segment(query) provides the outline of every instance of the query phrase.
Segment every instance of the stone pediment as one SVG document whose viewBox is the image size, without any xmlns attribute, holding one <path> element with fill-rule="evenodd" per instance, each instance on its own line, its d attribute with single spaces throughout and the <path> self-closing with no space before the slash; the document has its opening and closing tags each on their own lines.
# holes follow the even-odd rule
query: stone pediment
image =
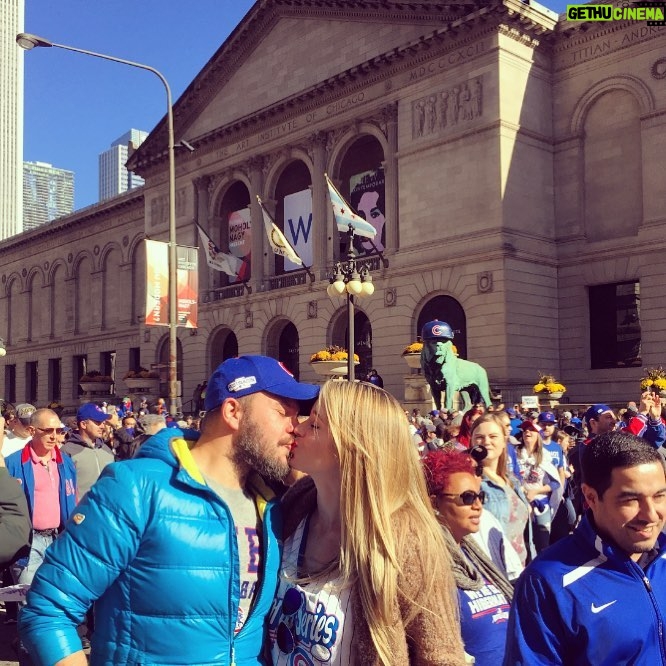
<svg viewBox="0 0 666 666">
<path fill-rule="evenodd" d="M 302 0 L 297 3 L 286 0 L 260 0 L 251 10 L 209 61 L 174 105 L 174 121 L 176 141 L 184 138 L 189 141 L 295 94 L 370 59 L 427 35 L 478 10 L 482 3 L 435 0 L 414 2 L 337 0 Z M 164 150 L 166 134 L 163 119 L 130 160 L 135 164 L 149 162 Z"/>
</svg>

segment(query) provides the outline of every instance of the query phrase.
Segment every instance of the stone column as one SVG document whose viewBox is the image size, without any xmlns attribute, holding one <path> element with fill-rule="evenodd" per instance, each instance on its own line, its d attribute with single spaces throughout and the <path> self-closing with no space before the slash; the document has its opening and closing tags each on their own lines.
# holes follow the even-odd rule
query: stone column
<svg viewBox="0 0 666 666">
<path fill-rule="evenodd" d="M 386 249 L 390 251 L 397 250 L 399 242 L 398 215 L 398 165 L 396 157 L 398 146 L 398 105 L 396 101 L 382 109 L 382 128 L 386 136 L 388 145 L 383 163 L 385 179 L 385 189 Z"/>
<path fill-rule="evenodd" d="M 262 157 L 254 157 L 248 161 L 248 168 L 250 183 L 250 206 L 252 226 L 251 280 L 253 292 L 261 291 L 264 277 L 264 249 L 267 244 L 266 234 L 264 229 L 263 214 L 256 195 L 262 197 L 264 181 L 263 167 L 264 161 Z"/>
<path fill-rule="evenodd" d="M 328 209 L 329 211 L 327 188 L 324 176 L 326 169 L 328 134 L 324 132 L 317 132 L 311 137 L 310 152 L 313 164 L 312 192 L 313 236 L 313 265 L 312 270 L 315 275 L 320 275 L 329 261 L 328 250 L 333 244 L 328 242 L 328 238 L 332 236 L 332 231 L 328 225 Z"/>
<path fill-rule="evenodd" d="M 210 176 L 202 176 L 193 180 L 193 184 L 195 189 L 196 202 L 195 207 L 195 222 L 198 224 L 208 233 L 209 227 L 209 205 L 210 201 L 209 190 Z M 207 293 L 210 283 L 210 272 L 207 264 L 205 250 L 201 246 L 200 240 L 198 232 L 195 227 L 195 244 L 199 246 L 200 250 L 198 259 L 199 279 L 199 291 L 201 300 L 201 295 Z"/>
</svg>

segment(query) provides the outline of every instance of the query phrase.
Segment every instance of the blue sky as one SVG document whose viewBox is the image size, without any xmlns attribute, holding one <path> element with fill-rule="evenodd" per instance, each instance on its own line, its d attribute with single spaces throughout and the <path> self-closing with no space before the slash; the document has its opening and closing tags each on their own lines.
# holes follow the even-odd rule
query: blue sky
<svg viewBox="0 0 666 666">
<path fill-rule="evenodd" d="M 131 128 L 150 131 L 166 112 L 166 99 L 163 86 L 155 75 L 138 69 L 58 49 L 39 48 L 25 53 L 25 92 L 24 157 L 25 161 L 43 161 L 75 172 L 75 206 L 76 210 L 97 202 L 98 155 L 109 147 L 112 142 Z M 167 78 L 175 101 L 251 7 L 254 0 L 196 0 L 188 5 L 178 0 L 26 0 L 24 30 L 56 42 L 120 57 L 154 67 Z M 557 12 L 563 12 L 567 2 L 540 1 Z"/>
</svg>

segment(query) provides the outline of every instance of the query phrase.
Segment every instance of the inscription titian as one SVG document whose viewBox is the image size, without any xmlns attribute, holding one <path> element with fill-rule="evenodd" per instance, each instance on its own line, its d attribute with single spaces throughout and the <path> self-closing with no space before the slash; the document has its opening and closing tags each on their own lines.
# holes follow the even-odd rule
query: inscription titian
<svg viewBox="0 0 666 666">
<path fill-rule="evenodd" d="M 630 44 L 644 40 L 656 35 L 666 36 L 666 28 L 643 25 L 637 27 L 633 27 L 614 35 L 607 36 L 576 48 L 573 46 L 568 55 L 570 59 L 567 64 L 577 64 L 593 58 L 630 45 Z"/>
</svg>

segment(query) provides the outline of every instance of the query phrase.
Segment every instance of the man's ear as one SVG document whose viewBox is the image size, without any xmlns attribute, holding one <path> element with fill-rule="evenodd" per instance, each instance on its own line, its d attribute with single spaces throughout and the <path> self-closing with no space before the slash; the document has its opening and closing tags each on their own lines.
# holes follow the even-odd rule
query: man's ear
<svg viewBox="0 0 666 666">
<path fill-rule="evenodd" d="M 589 507 L 594 510 L 600 501 L 598 495 L 597 491 L 586 483 L 581 483 L 581 489 L 582 493 Z"/>
<path fill-rule="evenodd" d="M 220 417 L 222 420 L 231 430 L 236 431 L 239 429 L 241 416 L 243 412 L 243 407 L 239 400 L 232 398 L 226 398 L 220 407 Z"/>
</svg>

